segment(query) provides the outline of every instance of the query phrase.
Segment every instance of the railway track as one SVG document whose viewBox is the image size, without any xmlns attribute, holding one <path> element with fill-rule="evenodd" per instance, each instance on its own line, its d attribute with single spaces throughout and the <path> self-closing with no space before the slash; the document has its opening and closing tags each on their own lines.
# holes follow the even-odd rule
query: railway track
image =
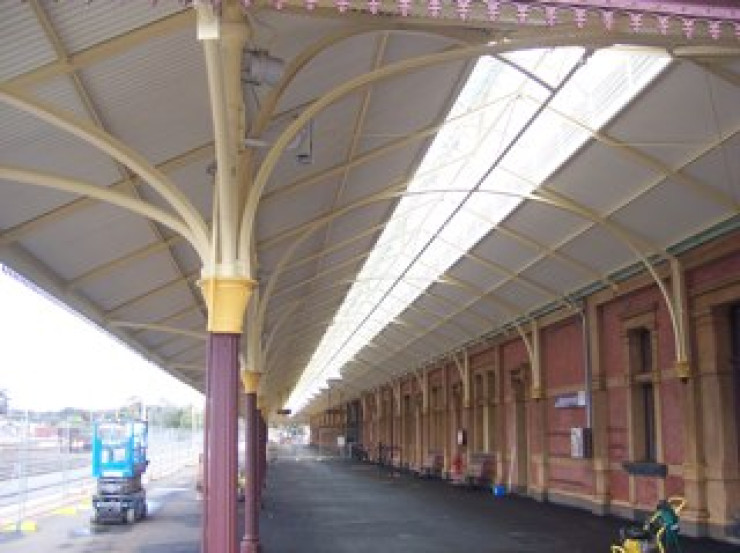
<svg viewBox="0 0 740 553">
<path fill-rule="evenodd" d="M 38 448 L 30 448 L 26 450 L 16 447 L 2 446 L 0 450 L 0 482 L 26 476 L 34 476 L 66 470 L 78 469 L 90 465 L 90 452 L 76 453 L 68 453 Z"/>
</svg>

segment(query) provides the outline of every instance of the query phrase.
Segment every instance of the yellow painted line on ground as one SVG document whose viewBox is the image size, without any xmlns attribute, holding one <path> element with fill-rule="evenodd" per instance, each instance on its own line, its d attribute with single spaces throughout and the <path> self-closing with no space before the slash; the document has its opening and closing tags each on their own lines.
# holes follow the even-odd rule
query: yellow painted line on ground
<svg viewBox="0 0 740 553">
<path fill-rule="evenodd" d="M 51 512 L 56 515 L 62 515 L 69 516 L 76 515 L 77 513 L 77 507 L 75 506 L 66 506 L 54 510 L 54 511 Z"/>
<path fill-rule="evenodd" d="M 20 531 L 24 533 L 30 533 L 38 531 L 38 524 L 34 521 L 24 521 L 20 523 Z"/>
<path fill-rule="evenodd" d="M 18 523 L 9 523 L 3 524 L 0 528 L 0 533 L 14 533 L 19 531 L 23 533 L 32 533 L 38 531 L 38 524 L 34 521 L 27 521 L 29 520 Z"/>
</svg>

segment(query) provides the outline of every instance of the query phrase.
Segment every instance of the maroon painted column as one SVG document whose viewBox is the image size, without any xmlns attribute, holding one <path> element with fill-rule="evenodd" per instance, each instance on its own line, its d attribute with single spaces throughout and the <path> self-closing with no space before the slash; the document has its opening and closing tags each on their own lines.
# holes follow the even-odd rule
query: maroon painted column
<svg viewBox="0 0 740 553">
<path fill-rule="evenodd" d="M 237 516 L 237 407 L 239 334 L 217 333 L 209 333 L 208 340 L 207 369 L 207 387 L 206 461 L 204 465 L 205 497 L 204 502 L 205 540 L 203 549 L 204 553 L 237 553 L 237 532 L 236 528 Z"/>
<path fill-rule="evenodd" d="M 257 407 L 256 387 L 245 385 L 245 477 L 246 481 L 245 488 L 245 527 L 244 534 L 241 544 L 241 553 L 258 553 L 261 549 L 259 538 L 259 462 L 258 457 L 259 443 L 259 421 Z"/>
<path fill-rule="evenodd" d="M 208 423 L 210 419 L 209 412 L 209 406 L 211 402 L 209 400 L 210 395 L 208 383 L 208 379 L 206 376 L 205 391 L 206 400 L 204 412 L 203 427 L 204 440 L 203 445 L 201 471 L 200 475 L 202 495 L 204 508 L 202 513 L 201 534 L 201 553 L 205 553 L 207 540 L 206 536 L 208 525 L 208 514 L 205 505 L 207 505 L 208 485 L 206 476 L 208 469 L 209 434 Z M 208 360 L 206 360 L 206 367 L 208 367 Z"/>
<path fill-rule="evenodd" d="M 263 412 L 258 410 L 259 432 L 259 442 L 260 448 L 259 452 L 260 466 L 260 498 L 262 493 L 261 491 L 264 487 L 266 483 L 267 463 L 267 426 Z"/>
</svg>

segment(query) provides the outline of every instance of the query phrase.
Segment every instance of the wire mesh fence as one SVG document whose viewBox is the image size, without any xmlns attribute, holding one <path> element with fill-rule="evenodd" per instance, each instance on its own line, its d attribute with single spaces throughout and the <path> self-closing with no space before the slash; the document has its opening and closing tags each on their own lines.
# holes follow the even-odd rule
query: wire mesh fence
<svg viewBox="0 0 740 553">
<path fill-rule="evenodd" d="M 87 501 L 94 489 L 95 482 L 91 475 L 91 425 L 78 420 L 72 421 L 57 420 L 53 423 L 25 413 L 0 416 L 0 527 L 11 527 L 39 513 L 52 510 L 65 505 Z M 187 428 L 164 427 L 149 423 L 149 464 L 145 480 L 154 480 L 195 464 L 202 447 L 202 430 L 197 424 Z"/>
</svg>

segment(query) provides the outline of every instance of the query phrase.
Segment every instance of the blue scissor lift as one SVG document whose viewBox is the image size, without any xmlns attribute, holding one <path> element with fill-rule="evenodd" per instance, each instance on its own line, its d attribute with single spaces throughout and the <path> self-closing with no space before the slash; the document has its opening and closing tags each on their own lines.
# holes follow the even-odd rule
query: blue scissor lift
<svg viewBox="0 0 740 553">
<path fill-rule="evenodd" d="M 147 456 L 147 445 L 148 427 L 145 421 L 128 421 L 124 422 L 101 422 L 93 425 L 92 466 L 93 476 L 98 479 L 97 491 L 92 500 L 93 513 L 91 521 L 95 523 L 112 522 L 126 522 L 131 523 L 144 518 L 147 514 L 146 493 L 141 483 L 141 476 L 146 470 L 149 462 Z"/>
</svg>

